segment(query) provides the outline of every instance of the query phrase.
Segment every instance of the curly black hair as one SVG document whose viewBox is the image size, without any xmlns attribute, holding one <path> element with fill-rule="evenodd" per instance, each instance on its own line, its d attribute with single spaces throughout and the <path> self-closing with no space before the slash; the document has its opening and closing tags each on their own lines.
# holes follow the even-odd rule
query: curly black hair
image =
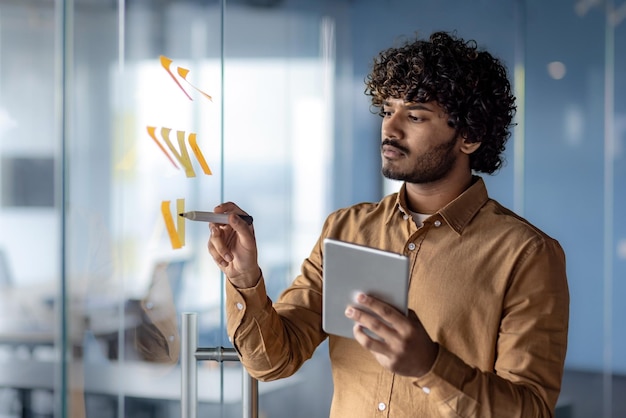
<svg viewBox="0 0 626 418">
<path fill-rule="evenodd" d="M 434 101 L 444 108 L 449 118 L 449 124 L 470 142 L 480 142 L 481 146 L 470 156 L 471 170 L 491 174 L 502 167 L 505 144 L 511 134 L 510 129 L 516 106 L 505 66 L 496 58 L 486 51 L 478 49 L 476 42 L 463 40 L 454 33 L 435 32 L 426 40 L 405 41 L 403 45 L 384 50 L 374 58 L 373 69 L 366 79 L 366 95 L 371 96 L 371 103 L 380 112 L 384 101 L 391 98 L 400 98 L 407 102 L 427 102 Z"/>
</svg>

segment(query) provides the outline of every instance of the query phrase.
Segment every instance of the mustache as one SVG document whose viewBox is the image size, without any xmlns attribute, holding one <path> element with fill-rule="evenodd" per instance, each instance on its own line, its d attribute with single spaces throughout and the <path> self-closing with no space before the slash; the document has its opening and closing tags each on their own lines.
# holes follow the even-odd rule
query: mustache
<svg viewBox="0 0 626 418">
<path fill-rule="evenodd" d="M 407 154 L 409 153 L 409 149 L 404 146 L 398 141 L 394 139 L 391 139 L 387 138 L 382 141 L 381 146 L 381 150 L 385 145 L 389 145 L 394 147 Z"/>
</svg>

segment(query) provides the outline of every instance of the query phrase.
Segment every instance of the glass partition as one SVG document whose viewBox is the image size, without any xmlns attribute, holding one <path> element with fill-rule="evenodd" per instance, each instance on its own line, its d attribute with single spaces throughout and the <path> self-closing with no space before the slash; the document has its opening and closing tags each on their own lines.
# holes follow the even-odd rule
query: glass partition
<svg viewBox="0 0 626 418">
<path fill-rule="evenodd" d="M 327 213 L 336 208 L 367 200 L 375 200 L 398 186 L 380 179 L 379 117 L 371 113 L 363 84 L 373 55 L 403 38 L 438 30 L 454 30 L 495 52 L 509 67 L 518 100 L 517 126 L 508 144 L 506 167 L 486 180 L 492 196 L 559 240 L 567 253 L 571 303 L 569 346 L 558 417 L 580 417 L 595 415 L 612 418 L 626 415 L 626 333 L 623 326 L 626 267 L 626 106 L 626 7 L 623 3 L 576 0 L 483 2 L 251 0 L 176 1 L 4 0 L 0 3 L 0 384 L 0 417 L 175 417 L 180 415 L 180 313 L 198 312 L 201 347 L 231 346 L 225 331 L 223 278 L 207 254 L 208 225 L 179 218 L 179 211 L 210 210 L 221 201 L 234 201 L 253 216 L 269 296 L 275 299 L 298 273 L 302 259 L 308 255 Z M 260 410 L 263 417 L 328 417 L 332 387 L 325 343 L 293 378 L 260 385 Z M 239 364 L 206 362 L 199 365 L 199 416 L 241 416 L 241 370 Z"/>
<path fill-rule="evenodd" d="M 528 1 L 526 5 L 527 27 L 525 32 L 526 54 L 526 116 L 524 214 L 547 232 L 559 239 L 566 251 L 571 299 L 569 343 L 561 399 L 575 417 L 598 415 L 605 417 L 617 417 L 626 414 L 624 399 L 618 395 L 626 390 L 624 345 L 626 341 L 626 332 L 620 321 L 624 313 L 618 294 L 623 296 L 624 259 L 619 250 L 624 234 L 623 204 L 624 184 L 624 130 L 619 123 L 623 110 L 624 62 L 624 38 L 623 8 L 608 4 L 601 6 L 586 2 L 559 2 L 547 8 L 544 2 Z"/>
<path fill-rule="evenodd" d="M 28 4 L 8 1 L 0 4 L 0 415 L 19 416 L 27 408 L 34 413 L 51 412 L 55 401 L 53 394 L 62 385 L 57 366 L 61 347 L 58 296 L 60 292 L 60 253 L 61 231 L 59 201 L 60 183 L 56 174 L 62 158 L 58 135 L 57 119 L 54 110 L 57 98 L 58 86 L 55 70 L 59 53 L 55 40 L 58 30 L 54 3 Z"/>
<path fill-rule="evenodd" d="M 73 78 L 67 87 L 73 100 L 71 115 L 72 131 L 68 147 L 68 254 L 71 322 L 82 325 L 82 352 L 70 366 L 70 388 L 84 387 L 84 409 L 87 416 L 106 409 L 117 416 L 137 416 L 146 411 L 172 416 L 176 410 L 180 387 L 178 366 L 180 313 L 187 311 L 199 313 L 199 344 L 205 347 L 231 346 L 224 331 L 223 277 L 207 255 L 208 225 L 178 217 L 179 212 L 211 209 L 224 200 L 234 200 L 254 216 L 261 263 L 268 278 L 268 290 L 274 298 L 288 283 L 293 258 L 302 259 L 314 241 L 328 203 L 324 187 L 332 140 L 334 47 L 333 19 L 324 15 L 283 9 L 268 10 L 248 5 L 201 4 L 191 1 L 154 4 L 129 2 L 111 6 L 76 7 L 72 14 L 75 27 Z M 199 414 L 241 416 L 241 373 L 239 365 L 207 363 L 199 367 Z M 284 410 L 283 402 L 296 399 L 303 376 L 260 386 L 262 413 Z M 81 405 L 70 398 L 71 409 Z"/>
</svg>

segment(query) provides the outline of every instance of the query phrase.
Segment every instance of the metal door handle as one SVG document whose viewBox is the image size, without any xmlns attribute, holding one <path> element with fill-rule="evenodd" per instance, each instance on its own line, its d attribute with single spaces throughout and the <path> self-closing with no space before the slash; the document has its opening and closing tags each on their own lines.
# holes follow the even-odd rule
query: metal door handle
<svg viewBox="0 0 626 418">
<path fill-rule="evenodd" d="M 197 418 L 197 361 L 209 360 L 219 362 L 228 361 L 240 361 L 234 348 L 215 347 L 205 348 L 198 347 L 198 326 L 196 313 L 182 313 L 181 371 L 181 418 Z M 243 374 L 242 379 L 242 392 L 243 418 L 258 418 L 258 381 L 249 375 L 246 369 L 242 367 Z"/>
</svg>

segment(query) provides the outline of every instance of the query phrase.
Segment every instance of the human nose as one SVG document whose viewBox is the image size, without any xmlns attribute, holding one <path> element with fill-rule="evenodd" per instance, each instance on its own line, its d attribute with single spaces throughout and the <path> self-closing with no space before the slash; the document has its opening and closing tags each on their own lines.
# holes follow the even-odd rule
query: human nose
<svg viewBox="0 0 626 418">
<path fill-rule="evenodd" d="M 382 131 L 383 139 L 390 138 L 401 139 L 403 135 L 403 131 L 400 122 L 399 118 L 398 113 L 393 113 L 382 120 Z"/>
</svg>

